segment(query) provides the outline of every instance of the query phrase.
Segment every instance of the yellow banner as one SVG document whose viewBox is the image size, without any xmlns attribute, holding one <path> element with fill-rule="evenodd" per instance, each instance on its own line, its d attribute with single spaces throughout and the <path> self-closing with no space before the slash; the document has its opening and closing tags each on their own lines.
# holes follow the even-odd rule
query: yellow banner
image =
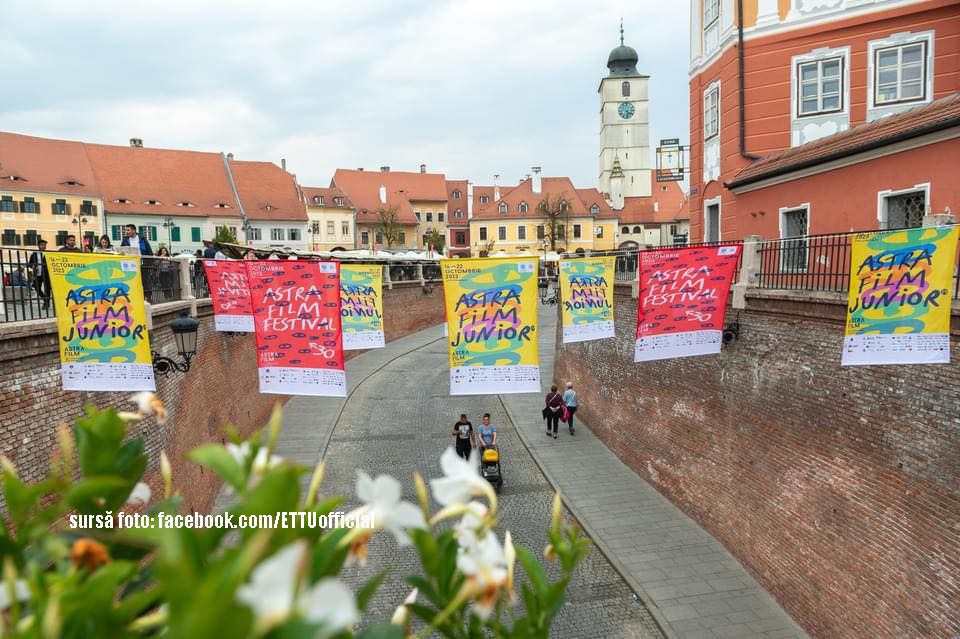
<svg viewBox="0 0 960 639">
<path fill-rule="evenodd" d="M 58 328 L 63 386 L 65 390 L 155 390 L 150 343 L 148 335 L 139 257 L 134 256 L 61 252 L 44 254 L 50 276 Z"/>
<path fill-rule="evenodd" d="M 379 348 L 385 347 L 382 301 L 383 266 L 375 264 L 357 264 L 341 263 L 340 274 L 340 300 L 344 350 Z"/>
<path fill-rule="evenodd" d="M 597 257 L 560 260 L 559 277 L 561 300 L 563 343 L 579 342 L 614 337 L 615 333 L 613 308 L 614 298 L 614 283 L 615 257 Z"/>
<path fill-rule="evenodd" d="M 541 391 L 538 353 L 537 304 L 538 258 L 481 258 L 477 259 L 446 259 L 441 261 L 448 329 L 448 339 L 451 374 L 451 394 L 479 394 L 537 392 Z"/>
<path fill-rule="evenodd" d="M 848 308 L 842 363 L 848 365 L 914 363 L 947 363 L 950 357 L 949 329 L 953 271 L 957 254 L 958 227 L 931 227 L 858 234 L 853 238 L 851 248 L 851 269 Z"/>
</svg>

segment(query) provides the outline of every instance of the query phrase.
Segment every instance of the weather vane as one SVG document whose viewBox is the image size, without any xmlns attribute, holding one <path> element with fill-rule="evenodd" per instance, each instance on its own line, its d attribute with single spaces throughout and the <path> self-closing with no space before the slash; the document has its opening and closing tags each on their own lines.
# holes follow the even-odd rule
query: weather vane
<svg viewBox="0 0 960 639">
<path fill-rule="evenodd" d="M 623 23 L 623 19 L 621 16 L 620 25 L 620 36 L 621 46 L 625 45 L 624 44 L 624 32 Z"/>
</svg>

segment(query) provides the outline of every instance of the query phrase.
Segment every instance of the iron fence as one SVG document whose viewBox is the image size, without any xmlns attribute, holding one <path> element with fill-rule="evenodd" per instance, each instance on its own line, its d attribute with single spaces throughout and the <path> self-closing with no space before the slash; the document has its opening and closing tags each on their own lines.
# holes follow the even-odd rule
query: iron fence
<svg viewBox="0 0 960 639">
<path fill-rule="evenodd" d="M 643 248 L 635 248 L 599 251 L 591 251 L 590 257 L 603 256 L 612 256 L 616 257 L 614 278 L 616 282 L 631 282 L 636 281 L 639 261 L 639 254 L 645 252 L 677 250 L 690 247 L 706 247 L 726 245 L 743 245 L 742 239 L 737 241 L 707 242 L 650 246 Z M 734 282 L 738 276 L 743 260 L 743 250 L 741 250 L 734 275 Z"/>
<path fill-rule="evenodd" d="M 180 300 L 182 296 L 179 269 L 179 263 L 171 258 L 143 256 L 141 260 L 141 275 L 144 291 L 145 300 L 151 304 L 155 304 Z"/>
<path fill-rule="evenodd" d="M 2 274 L 2 301 L 3 313 L 0 321 L 11 322 L 49 318 L 54 316 L 49 277 L 46 270 L 46 264 L 42 252 L 18 249 L 2 248 L 0 252 L 0 274 Z"/>
<path fill-rule="evenodd" d="M 797 237 L 759 242 L 759 269 L 756 282 L 759 288 L 774 289 L 845 292 L 849 287 L 849 277 L 851 240 L 855 233 L 840 233 Z"/>
<path fill-rule="evenodd" d="M 190 262 L 190 271 L 191 283 L 194 297 L 198 299 L 210 298 L 209 284 L 202 264 L 202 260 L 198 259 Z"/>
</svg>

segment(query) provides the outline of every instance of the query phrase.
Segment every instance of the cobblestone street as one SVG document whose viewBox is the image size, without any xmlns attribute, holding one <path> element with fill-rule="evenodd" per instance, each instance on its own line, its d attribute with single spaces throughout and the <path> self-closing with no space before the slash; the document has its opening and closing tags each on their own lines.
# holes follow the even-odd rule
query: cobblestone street
<svg viewBox="0 0 960 639">
<path fill-rule="evenodd" d="M 489 412 L 498 430 L 503 457 L 505 483 L 501 496 L 501 532 L 511 530 L 515 542 L 542 557 L 549 520 L 552 489 L 523 445 L 497 396 L 449 397 L 447 355 L 443 340 L 435 340 L 396 359 L 367 378 L 354 391 L 334 429 L 326 452 L 327 474 L 324 483 L 324 494 L 353 494 L 357 468 L 373 474 L 388 473 L 403 481 L 407 500 L 416 501 L 412 485 L 412 471 L 417 470 L 427 478 L 440 476 L 439 459 L 441 452 L 454 442 L 448 431 L 461 412 L 466 412 L 476 426 L 484 412 Z M 555 622 L 553 637 L 662 637 L 647 609 L 633 598 L 630 588 L 595 547 L 572 581 L 567 603 Z M 390 535 L 376 535 L 370 547 L 370 561 L 366 567 L 349 569 L 343 575 L 356 586 L 385 566 L 392 571 L 371 606 L 369 620 L 385 619 L 410 590 L 402 577 L 418 569 L 417 555 L 411 548 L 398 548 Z"/>
</svg>

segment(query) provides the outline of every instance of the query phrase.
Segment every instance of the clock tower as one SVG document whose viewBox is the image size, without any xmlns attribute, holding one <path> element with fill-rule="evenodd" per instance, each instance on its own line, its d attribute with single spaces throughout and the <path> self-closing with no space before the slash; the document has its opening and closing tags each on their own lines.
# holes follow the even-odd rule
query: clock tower
<svg viewBox="0 0 960 639">
<path fill-rule="evenodd" d="M 622 23 L 620 33 L 620 45 L 611 51 L 607 65 L 609 73 L 601 82 L 598 91 L 600 98 L 600 119 L 599 190 L 607 196 L 615 210 L 623 209 L 622 198 L 651 196 L 651 166 L 649 140 L 648 97 L 648 76 L 640 74 L 636 67 L 638 56 L 634 48 L 624 45 Z M 622 180 L 622 195 L 614 202 L 611 187 L 611 174 Z"/>
</svg>

